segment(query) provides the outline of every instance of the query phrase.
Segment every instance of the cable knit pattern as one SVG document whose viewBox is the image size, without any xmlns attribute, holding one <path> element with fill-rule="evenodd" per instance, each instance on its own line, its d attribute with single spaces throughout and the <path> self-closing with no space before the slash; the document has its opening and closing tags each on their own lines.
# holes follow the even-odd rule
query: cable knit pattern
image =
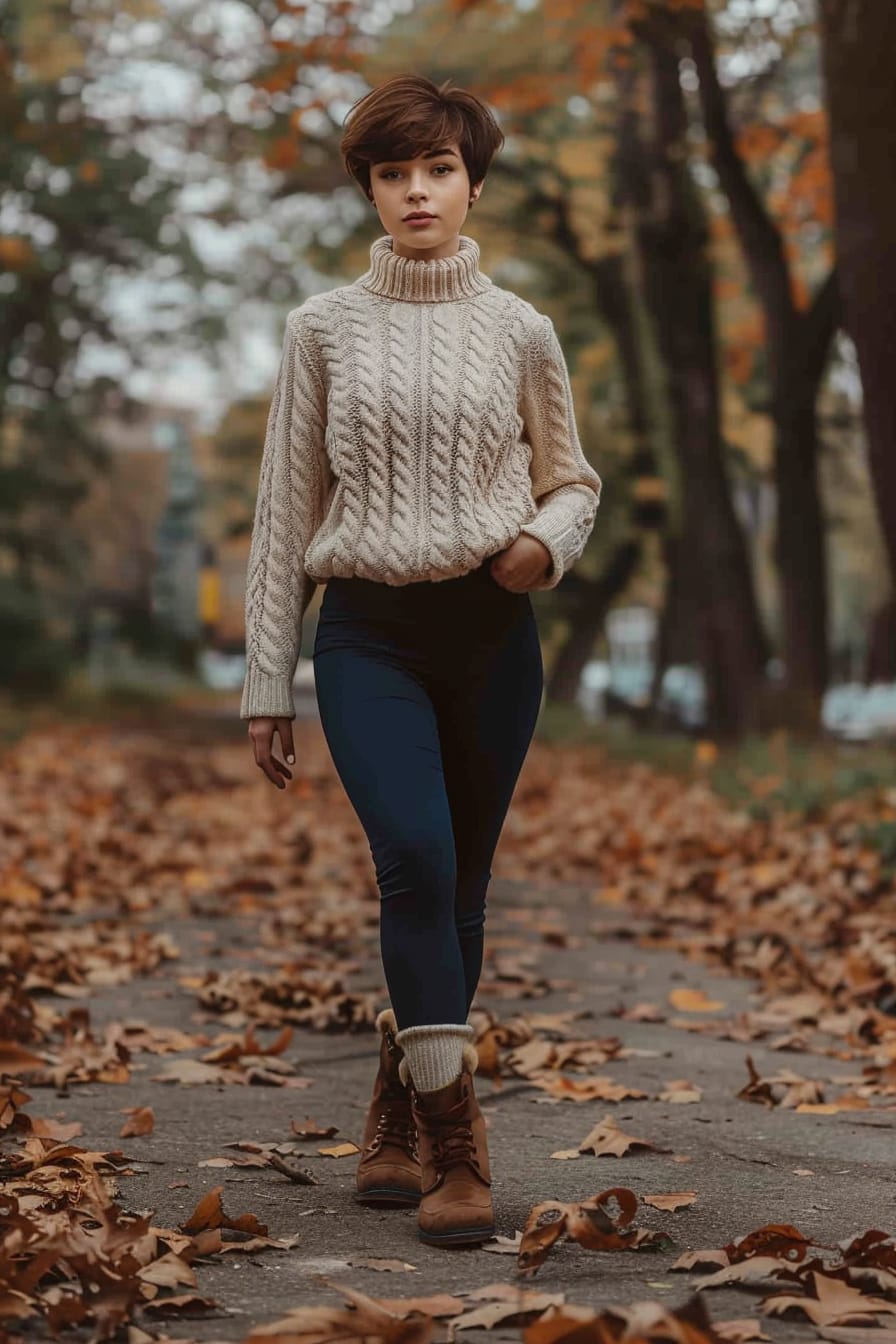
<svg viewBox="0 0 896 1344">
<path fill-rule="evenodd" d="M 552 320 L 517 295 L 494 284 L 479 268 L 479 244 L 463 234 L 453 257 L 425 261 L 396 255 L 387 234 L 370 247 L 370 267 L 358 280 L 311 297 L 288 314 L 279 371 L 267 423 L 246 581 L 246 673 L 240 716 L 295 716 L 292 689 L 305 611 L 317 585 L 335 576 L 359 576 L 395 585 L 459 577 L 527 532 L 543 542 L 553 561 L 536 588 L 554 588 L 583 551 L 594 524 L 602 482 L 581 451 L 567 366 Z"/>
</svg>

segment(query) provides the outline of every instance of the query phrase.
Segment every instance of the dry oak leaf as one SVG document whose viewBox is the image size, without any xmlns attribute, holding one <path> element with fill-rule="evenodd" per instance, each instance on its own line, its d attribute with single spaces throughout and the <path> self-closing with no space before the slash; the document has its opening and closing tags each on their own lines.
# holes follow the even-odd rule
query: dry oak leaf
<svg viewBox="0 0 896 1344">
<path fill-rule="evenodd" d="M 694 1297 L 680 1308 L 673 1311 L 654 1301 L 640 1301 L 627 1306 L 612 1307 L 599 1314 L 591 1308 L 568 1305 L 548 1310 L 540 1319 L 523 1331 L 523 1344 L 562 1344 L 568 1340 L 573 1344 L 616 1344 L 624 1340 L 626 1344 L 717 1344 L 718 1338 L 701 1299 Z"/>
<path fill-rule="evenodd" d="M 726 1286 L 732 1283 L 760 1281 L 767 1278 L 793 1277 L 793 1272 L 781 1258 L 768 1255 L 756 1255 L 722 1267 L 712 1274 L 697 1281 L 695 1286 L 698 1290 Z"/>
<path fill-rule="evenodd" d="M 547 1309 L 564 1303 L 564 1293 L 550 1293 L 524 1289 L 517 1285 L 509 1284 L 493 1284 L 466 1294 L 471 1299 L 486 1299 L 483 1304 L 452 1318 L 448 1323 L 448 1339 L 453 1342 L 457 1331 L 476 1328 L 489 1329 L 499 1325 L 505 1326 L 526 1324 L 530 1318 L 539 1318 Z"/>
<path fill-rule="evenodd" d="M 816 1333 L 820 1338 L 831 1341 L 835 1344 L 896 1344 L 896 1328 L 882 1327 L 856 1327 L 816 1326 Z"/>
<path fill-rule="evenodd" d="M 83 1123 L 76 1121 L 66 1123 L 40 1117 L 29 1117 L 31 1132 L 42 1137 L 50 1138 L 62 1143 L 66 1143 L 73 1138 L 83 1134 Z"/>
<path fill-rule="evenodd" d="M 220 1305 L 214 1299 L 194 1293 L 189 1293 L 178 1296 L 155 1299 L 142 1305 L 142 1312 L 156 1316 L 190 1316 L 198 1313 L 203 1314 L 210 1310 L 221 1310 Z"/>
<path fill-rule="evenodd" d="M 747 1281 L 758 1278 L 788 1276 L 790 1266 L 801 1264 L 805 1259 L 808 1247 L 820 1244 L 806 1237 L 795 1227 L 785 1224 L 769 1224 L 757 1229 L 735 1242 L 728 1243 L 724 1248 L 695 1250 L 683 1253 L 670 1268 L 674 1271 L 692 1269 L 696 1267 L 719 1266 L 716 1272 L 701 1280 L 697 1285 L 698 1289 L 723 1285 L 730 1282 Z"/>
<path fill-rule="evenodd" d="M 658 1005 L 647 1002 L 642 1002 L 625 1009 L 616 1010 L 613 1014 L 625 1020 L 630 1021 L 650 1023 L 660 1023 L 666 1021 L 666 1014 Z"/>
<path fill-rule="evenodd" d="M 766 1255 L 777 1256 L 793 1264 L 802 1262 L 805 1258 L 809 1247 L 823 1245 L 801 1233 L 795 1226 L 787 1224 L 767 1224 L 742 1237 L 738 1241 L 726 1244 L 724 1250 L 731 1262 L 742 1260 L 755 1255 Z"/>
<path fill-rule="evenodd" d="M 697 1195 L 695 1191 L 682 1191 L 642 1196 L 643 1202 L 652 1207 L 666 1211 L 675 1211 L 679 1208 L 689 1206 L 696 1201 Z"/>
<path fill-rule="evenodd" d="M 319 1147 L 317 1151 L 322 1155 L 334 1158 L 338 1158 L 351 1155 L 360 1151 L 359 1146 L 349 1140 L 345 1142 L 332 1146 Z"/>
<path fill-rule="evenodd" d="M 570 1078 L 563 1074 L 556 1076 L 530 1076 L 530 1081 L 554 1099 L 559 1100 L 588 1101 L 594 1100 L 615 1101 L 647 1098 L 647 1093 L 626 1084 L 615 1083 L 611 1078 L 597 1075 L 580 1079 Z M 539 1097 L 532 1100 L 545 1100 Z"/>
<path fill-rule="evenodd" d="M 713 1327 L 719 1338 L 727 1344 L 763 1344 L 771 1338 L 762 1328 L 757 1318 L 738 1318 L 713 1322 Z M 886 1344 L 886 1341 L 879 1341 L 878 1344 Z"/>
<path fill-rule="evenodd" d="M 782 1294 L 765 1299 L 761 1305 L 763 1311 L 770 1315 L 781 1315 L 793 1310 L 802 1313 L 816 1324 L 828 1326 L 837 1324 L 866 1323 L 878 1313 L 896 1314 L 896 1304 L 883 1298 L 869 1296 L 836 1278 L 812 1271 L 811 1278 L 814 1295 L 801 1297 Z"/>
<path fill-rule="evenodd" d="M 137 1271 L 138 1277 L 145 1282 L 161 1287 L 170 1288 L 185 1286 L 195 1288 L 197 1284 L 195 1273 L 187 1262 L 173 1251 L 169 1251 Z"/>
<path fill-rule="evenodd" d="M 33 1098 L 15 1083 L 0 1085 L 0 1134 L 14 1125 L 18 1128 L 33 1128 L 33 1121 L 22 1112 L 22 1108 Z"/>
<path fill-rule="evenodd" d="M 702 1098 L 702 1093 L 701 1089 L 686 1079 L 669 1080 L 657 1095 L 657 1099 L 673 1104 L 687 1104 L 699 1102 Z"/>
<path fill-rule="evenodd" d="M 587 1249 L 605 1251 L 631 1249 L 669 1243 L 664 1234 L 630 1226 L 637 1208 L 638 1197 L 632 1190 L 622 1187 L 608 1189 L 581 1202 L 544 1201 L 532 1207 L 526 1219 L 518 1253 L 517 1268 L 524 1273 L 533 1274 L 540 1267 L 553 1245 L 564 1237 L 577 1242 Z M 615 1216 L 605 1207 L 614 1200 L 619 1210 Z"/>
<path fill-rule="evenodd" d="M 669 1148 L 663 1148 L 648 1141 L 625 1134 L 618 1126 L 612 1116 L 608 1114 L 596 1124 L 578 1146 L 578 1153 L 592 1153 L 596 1156 L 607 1156 L 622 1157 L 632 1149 L 641 1148 L 661 1152 L 671 1152 Z"/>
<path fill-rule="evenodd" d="M 853 1093 L 844 1093 L 834 1101 L 828 1103 L 807 1101 L 798 1103 L 795 1108 L 800 1113 L 835 1114 L 846 1111 L 871 1109 L 871 1102 L 865 1097 L 859 1096 Z M 894 1109 L 889 1107 L 874 1109 Z"/>
<path fill-rule="evenodd" d="M 838 1242 L 844 1264 L 851 1270 L 870 1273 L 880 1271 L 896 1275 L 896 1237 L 876 1229 L 871 1229 L 854 1238 Z"/>
<path fill-rule="evenodd" d="M 483 1244 L 481 1249 L 486 1252 L 502 1254 L 517 1254 L 521 1243 L 522 1233 L 518 1228 L 512 1237 L 507 1237 L 502 1234 L 497 1234 L 488 1242 Z"/>
<path fill-rule="evenodd" d="M 230 1033 L 221 1033 L 217 1039 L 221 1042 L 217 1048 L 203 1056 L 203 1061 L 210 1063 L 228 1063 L 237 1062 L 246 1056 L 253 1057 L 275 1056 L 284 1052 L 291 1042 L 294 1034 L 294 1027 L 285 1025 L 273 1043 L 267 1047 L 263 1047 L 258 1040 L 253 1026 L 248 1026 L 242 1036 L 235 1036 Z"/>
<path fill-rule="evenodd" d="M 0 1074 L 7 1074 L 14 1077 L 20 1074 L 26 1074 L 45 1071 L 47 1067 L 46 1060 L 12 1041 L 0 1038 Z"/>
<path fill-rule="evenodd" d="M 130 1118 L 123 1125 L 119 1131 L 119 1137 L 145 1136 L 154 1132 L 154 1113 L 152 1107 L 134 1107 L 123 1110 Z"/>
<path fill-rule="evenodd" d="M 165 1083 L 178 1083 L 187 1085 L 228 1083 L 234 1081 L 233 1071 L 192 1058 L 168 1059 L 163 1065 L 161 1072 L 151 1076 L 150 1080 Z"/>
<path fill-rule="evenodd" d="M 337 1126 L 333 1125 L 321 1128 L 310 1116 L 306 1116 L 304 1122 L 291 1121 L 291 1132 L 297 1138 L 305 1140 L 313 1138 L 330 1138 L 339 1132 Z"/>
<path fill-rule="evenodd" d="M 679 1011 L 694 1012 L 715 1012 L 726 1008 L 727 1004 L 723 1001 L 711 999 L 702 989 L 676 988 L 669 992 L 668 999 L 671 1005 Z"/>
<path fill-rule="evenodd" d="M 398 1310 L 391 1309 L 397 1303 L 373 1298 L 346 1286 L 323 1279 L 323 1283 L 341 1293 L 353 1305 L 347 1306 L 300 1307 L 279 1320 L 253 1329 L 241 1344 L 376 1344 L 432 1344 L 437 1315 L 447 1316 L 461 1314 L 465 1303 L 445 1294 L 430 1299 L 411 1299 L 398 1303 Z M 416 1305 L 423 1302 L 429 1304 L 426 1308 Z"/>
<path fill-rule="evenodd" d="M 773 1107 L 777 1106 L 786 1109 L 801 1109 L 807 1103 L 815 1103 L 823 1101 L 823 1093 L 821 1084 L 797 1074 L 790 1070 L 782 1070 L 767 1078 L 762 1078 L 756 1070 L 751 1056 L 747 1055 L 746 1060 L 750 1081 L 736 1094 L 740 1098 Z M 777 1086 L 784 1089 L 780 1099 L 776 1099 L 773 1088 Z"/>
<path fill-rule="evenodd" d="M 722 1249 L 698 1249 L 683 1252 L 670 1267 L 670 1271 L 687 1271 L 699 1267 L 707 1268 L 711 1266 L 722 1267 L 727 1266 L 730 1262 L 726 1251 Z"/>
<path fill-rule="evenodd" d="M 226 1228 L 250 1233 L 263 1237 L 267 1237 L 267 1226 L 260 1223 L 252 1213 L 241 1214 L 237 1219 L 231 1219 L 224 1213 L 221 1196 L 225 1186 L 221 1185 L 213 1188 L 200 1200 L 189 1219 L 181 1225 L 181 1232 L 192 1234 L 210 1229 Z"/>
</svg>

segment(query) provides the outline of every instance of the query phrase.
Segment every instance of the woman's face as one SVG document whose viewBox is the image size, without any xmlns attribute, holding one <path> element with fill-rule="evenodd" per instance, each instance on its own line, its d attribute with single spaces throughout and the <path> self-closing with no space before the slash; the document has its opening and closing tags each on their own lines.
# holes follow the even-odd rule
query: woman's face
<svg viewBox="0 0 896 1344">
<path fill-rule="evenodd" d="M 479 194 L 472 186 L 457 141 L 448 141 L 412 159 L 379 162 L 370 166 L 371 193 L 384 228 L 393 237 L 393 251 L 400 255 L 435 258 L 451 255 L 457 250 L 459 234 L 468 210 L 470 198 Z M 415 224 L 406 217 L 421 211 L 431 217 L 428 222 Z"/>
</svg>

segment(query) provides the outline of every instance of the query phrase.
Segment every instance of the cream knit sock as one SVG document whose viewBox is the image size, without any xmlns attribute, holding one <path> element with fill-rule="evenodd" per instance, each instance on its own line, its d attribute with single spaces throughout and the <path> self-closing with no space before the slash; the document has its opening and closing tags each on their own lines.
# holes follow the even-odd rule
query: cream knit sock
<svg viewBox="0 0 896 1344">
<path fill-rule="evenodd" d="M 474 1036 L 474 1026 L 467 1024 L 429 1024 L 404 1028 L 396 1033 L 395 1040 L 404 1052 L 414 1087 L 420 1092 L 438 1089 L 453 1081 L 461 1072 L 464 1043 Z"/>
</svg>

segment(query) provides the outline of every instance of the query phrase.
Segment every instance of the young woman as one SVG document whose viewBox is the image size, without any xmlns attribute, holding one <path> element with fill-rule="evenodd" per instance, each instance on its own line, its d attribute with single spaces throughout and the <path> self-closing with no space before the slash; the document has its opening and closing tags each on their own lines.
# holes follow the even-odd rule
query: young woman
<svg viewBox="0 0 896 1344">
<path fill-rule="evenodd" d="M 312 656 L 320 718 L 336 770 L 368 838 L 380 894 L 380 948 L 391 1005 L 378 1014 L 380 1055 L 357 1172 L 357 1196 L 365 1203 L 417 1203 L 419 1236 L 434 1245 L 480 1242 L 495 1234 L 485 1127 L 472 1084 L 478 1061 L 468 1017 L 481 970 L 485 908 L 491 862 L 540 709 L 544 674 L 530 591 L 555 587 L 583 550 L 594 523 L 602 483 L 580 447 L 566 365 L 551 319 L 482 273 L 478 244 L 460 231 L 504 137 L 487 107 L 468 91 L 409 75 L 389 79 L 353 105 L 340 147 L 346 169 L 376 211 L 385 233 L 371 244 L 369 269 L 355 281 L 309 298 L 287 316 L 281 365 L 267 425 L 247 580 L 247 670 L 242 705 L 258 766 L 281 789 L 292 771 L 271 753 L 275 733 L 288 763 L 294 762 L 292 689 L 304 612 L 317 584 L 326 584 Z"/>
</svg>

